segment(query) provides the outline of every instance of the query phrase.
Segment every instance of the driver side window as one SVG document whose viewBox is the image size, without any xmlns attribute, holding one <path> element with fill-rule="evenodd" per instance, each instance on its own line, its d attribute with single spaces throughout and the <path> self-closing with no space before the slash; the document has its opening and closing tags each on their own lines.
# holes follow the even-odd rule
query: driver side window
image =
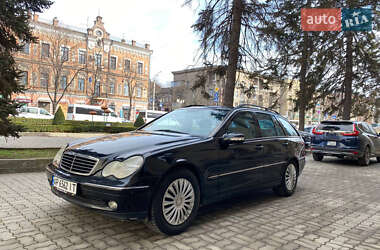
<svg viewBox="0 0 380 250">
<path fill-rule="evenodd" d="M 246 140 L 247 139 L 252 139 L 258 137 L 257 129 L 255 124 L 255 120 L 253 118 L 252 114 L 249 112 L 240 112 L 233 118 L 227 128 L 227 133 L 236 133 L 243 134 Z"/>
</svg>

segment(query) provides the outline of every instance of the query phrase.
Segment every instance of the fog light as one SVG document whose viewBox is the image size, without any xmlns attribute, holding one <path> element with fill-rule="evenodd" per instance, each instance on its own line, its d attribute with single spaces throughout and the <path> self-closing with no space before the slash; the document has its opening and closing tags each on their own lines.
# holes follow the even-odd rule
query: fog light
<svg viewBox="0 0 380 250">
<path fill-rule="evenodd" d="M 109 201 L 108 204 L 109 208 L 113 209 L 111 210 L 116 210 L 118 206 L 117 202 L 115 201 Z"/>
</svg>

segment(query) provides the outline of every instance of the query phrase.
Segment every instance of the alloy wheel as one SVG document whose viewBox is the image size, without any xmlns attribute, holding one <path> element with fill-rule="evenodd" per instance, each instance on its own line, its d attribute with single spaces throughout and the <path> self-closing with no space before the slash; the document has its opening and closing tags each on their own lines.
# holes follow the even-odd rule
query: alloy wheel
<svg viewBox="0 0 380 250">
<path fill-rule="evenodd" d="M 179 225 L 186 221 L 189 217 L 193 209 L 194 205 L 195 196 L 194 189 L 190 181 L 184 178 L 180 178 L 173 181 L 167 188 L 163 197 L 162 208 L 163 215 L 166 221 L 171 225 Z"/>
<path fill-rule="evenodd" d="M 291 165 L 288 165 L 285 173 L 285 183 L 286 187 L 289 191 L 293 189 L 296 183 L 297 179 L 297 174 L 295 166 L 293 164 L 289 164 Z"/>
</svg>

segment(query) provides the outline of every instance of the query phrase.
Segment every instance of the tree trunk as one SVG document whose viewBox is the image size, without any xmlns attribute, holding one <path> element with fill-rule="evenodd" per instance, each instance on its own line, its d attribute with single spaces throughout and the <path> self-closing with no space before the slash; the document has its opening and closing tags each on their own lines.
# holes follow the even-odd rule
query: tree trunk
<svg viewBox="0 0 380 250">
<path fill-rule="evenodd" d="M 352 105 L 352 91 L 353 69 L 353 52 L 352 48 L 353 38 L 353 33 L 350 31 L 348 31 L 346 37 L 346 63 L 344 83 L 344 90 L 343 111 L 343 117 L 341 117 L 345 120 L 350 120 L 350 117 Z"/>
<path fill-rule="evenodd" d="M 130 96 L 130 107 L 128 113 L 128 120 L 131 120 L 132 106 L 132 99 Z"/>
<path fill-rule="evenodd" d="M 53 112 L 52 110 L 53 116 L 55 114 L 57 106 L 57 103 L 56 102 L 52 102 L 52 104 Z"/>
<path fill-rule="evenodd" d="M 241 26 L 242 18 L 243 4 L 243 0 L 234 0 L 232 8 L 232 18 L 231 33 L 228 47 L 229 51 L 228 60 L 227 73 L 226 71 L 227 78 L 225 87 L 224 92 L 223 101 L 223 105 L 227 107 L 233 107 L 234 89 L 235 89 L 236 73 L 238 63 L 239 55 L 239 43 Z"/>
<path fill-rule="evenodd" d="M 299 105 L 299 130 L 303 131 L 305 126 L 305 118 L 307 102 L 307 95 L 306 90 L 307 92 L 306 83 L 306 74 L 308 65 L 309 43 L 309 37 L 307 32 L 304 32 L 303 48 L 301 60 L 300 79 L 300 84 Z"/>
</svg>

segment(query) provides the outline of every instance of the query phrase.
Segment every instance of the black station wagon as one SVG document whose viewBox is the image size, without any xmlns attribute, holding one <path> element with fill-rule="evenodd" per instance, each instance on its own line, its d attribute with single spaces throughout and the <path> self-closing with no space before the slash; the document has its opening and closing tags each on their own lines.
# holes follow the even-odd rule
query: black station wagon
<svg viewBox="0 0 380 250">
<path fill-rule="evenodd" d="M 192 106 L 175 110 L 147 124 L 132 132 L 111 135 L 103 137 L 76 141 L 65 146 L 59 151 L 53 161 L 47 168 L 47 177 L 53 193 L 70 202 L 99 211 L 107 215 L 123 219 L 144 219 L 154 229 L 170 235 L 181 233 L 189 226 L 194 219 L 200 206 L 212 203 L 255 188 L 272 188 L 276 194 L 283 196 L 291 196 L 295 190 L 298 178 L 305 166 L 305 144 L 295 128 L 284 118 L 275 112 L 267 109 L 250 105 L 241 105 L 235 108 Z"/>
</svg>

